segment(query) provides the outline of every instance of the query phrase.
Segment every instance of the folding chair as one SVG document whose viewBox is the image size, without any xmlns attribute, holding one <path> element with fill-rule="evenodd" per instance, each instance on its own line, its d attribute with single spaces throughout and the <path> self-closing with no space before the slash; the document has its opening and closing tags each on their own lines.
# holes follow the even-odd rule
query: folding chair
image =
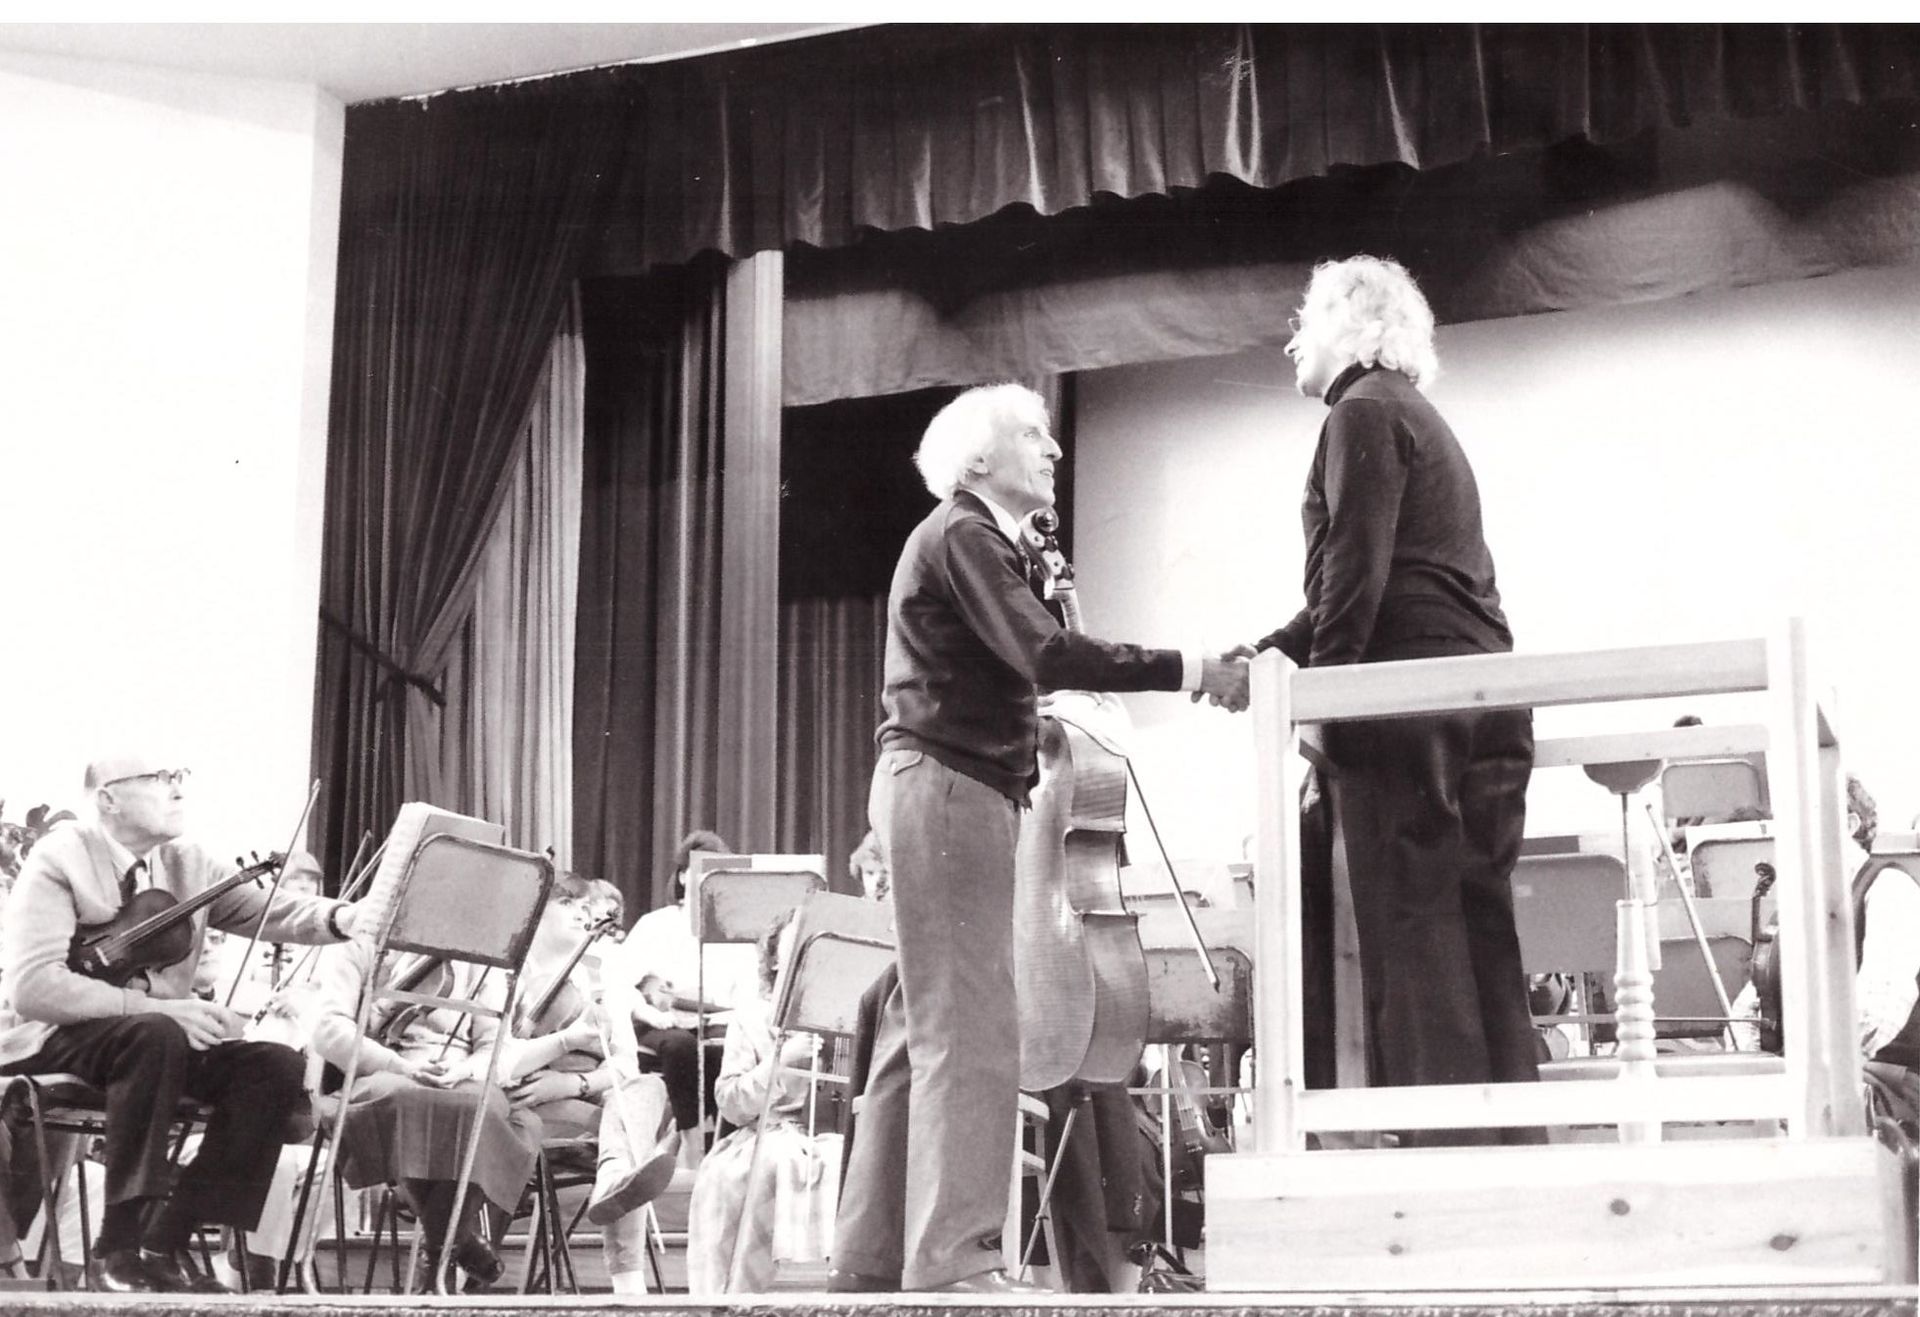
<svg viewBox="0 0 1920 1317">
<path fill-rule="evenodd" d="M 696 1055 L 697 1093 L 704 1104 L 707 1091 L 706 1029 L 709 1016 L 705 978 L 708 945 L 756 943 L 776 918 L 799 906 L 809 894 L 826 891 L 826 879 L 819 873 L 802 869 L 719 868 L 706 871 L 700 878 L 694 910 L 698 958 L 696 1000 Z"/>
<path fill-rule="evenodd" d="M 533 937 L 553 879 L 553 866 L 544 856 L 441 832 L 421 840 L 399 882 L 386 922 L 374 942 L 374 957 L 356 1007 L 356 1033 L 365 1038 L 377 999 L 498 1019 L 484 1077 L 475 1092 L 476 1115 L 463 1148 L 459 1178 L 449 1216 L 450 1231 L 461 1219 L 483 1128 L 478 1110 L 495 1084 L 500 1055 L 518 997 L 521 964 Z M 499 1010 L 469 1001 L 380 984 L 389 952 L 414 953 L 506 971 L 507 997 Z M 338 1175 L 339 1147 L 359 1066 L 358 1049 L 346 1068 L 329 1135 L 325 1175 Z M 448 1266 L 436 1269 L 436 1291 L 445 1296 Z"/>
<path fill-rule="evenodd" d="M 69 1134 L 81 1140 L 105 1136 L 106 1093 L 73 1074 L 13 1075 L 4 1079 L 5 1100 L 11 1103 L 20 1092 L 27 1103 L 41 1178 L 42 1206 L 41 1276 L 51 1288 L 64 1288 L 58 1265 L 62 1253 L 59 1232 L 60 1186 L 69 1167 L 84 1160 L 84 1143 L 78 1145 L 78 1156 L 53 1160 L 47 1134 Z M 191 1099 L 182 1099 L 174 1114 L 172 1155 L 176 1163 L 190 1134 L 205 1128 L 206 1108 Z M 91 1213 L 84 1165 L 76 1176 L 81 1236 L 82 1269 L 91 1261 L 92 1242 Z M 201 1238 L 203 1262 L 212 1275 L 212 1258 Z"/>
<path fill-rule="evenodd" d="M 1763 815 L 1770 812 L 1765 772 L 1749 758 L 1714 758 L 1667 762 L 1659 776 L 1663 814 L 1670 825 L 1684 818 L 1708 822 L 1727 821 L 1740 810 L 1754 810 Z"/>
<path fill-rule="evenodd" d="M 1528 974 L 1567 973 L 1576 987 L 1574 1010 L 1562 1016 L 1540 1017 L 1537 1022 L 1582 1024 L 1591 1048 L 1592 1036 L 1589 980 L 1610 981 L 1616 965 L 1618 933 L 1615 903 L 1627 893 L 1627 875 L 1621 859 L 1609 854 L 1581 853 L 1552 855 L 1522 855 L 1511 876 L 1514 915 L 1523 967 Z"/>
<path fill-rule="evenodd" d="M 775 985 L 773 1054 L 777 1057 L 789 1035 L 803 1033 L 829 1039 L 851 1039 L 857 1031 L 860 999 L 895 959 L 895 942 L 891 907 L 851 896 L 826 891 L 823 884 L 800 899 L 791 934 L 790 953 Z M 750 1210 L 762 1144 L 757 1132 L 747 1177 Z M 766 1087 L 757 1131 L 765 1131 L 778 1083 Z M 810 1097 L 823 1078 L 833 1083 L 840 1077 L 809 1070 Z"/>
<path fill-rule="evenodd" d="M 1196 1088 L 1184 1081 L 1183 1063 L 1174 1056 L 1179 1046 L 1250 1046 L 1253 1035 L 1252 1009 L 1251 906 L 1192 912 L 1221 984 L 1216 992 L 1191 941 L 1182 916 L 1164 911 L 1141 920 L 1140 934 L 1146 961 L 1150 1008 L 1146 1044 L 1160 1048 L 1162 1083 L 1128 1090 L 1132 1096 L 1157 1099 L 1159 1108 L 1161 1169 L 1163 1180 L 1163 1244 L 1174 1251 L 1176 1191 L 1173 1158 L 1174 1104 L 1197 1101 L 1203 1110 L 1207 1097 L 1240 1092 L 1236 1087 L 1206 1084 Z M 1072 1129 L 1070 1123 L 1063 1131 L 1054 1161 L 1058 1163 Z"/>
</svg>

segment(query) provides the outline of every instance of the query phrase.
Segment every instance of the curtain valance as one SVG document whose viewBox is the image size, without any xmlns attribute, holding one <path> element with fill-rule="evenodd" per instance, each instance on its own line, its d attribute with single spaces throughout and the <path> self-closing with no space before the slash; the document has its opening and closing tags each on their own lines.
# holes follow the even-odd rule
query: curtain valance
<svg viewBox="0 0 1920 1317">
<path fill-rule="evenodd" d="M 970 223 L 1017 204 L 1049 216 L 1107 196 L 1166 194 L 1224 177 L 1267 189 L 1346 165 L 1406 164 L 1420 170 L 1582 138 L 1605 145 L 1654 128 L 1920 95 L 1920 26 L 1576 24 L 883 26 L 703 59 L 575 74 L 565 81 L 618 86 L 629 103 L 626 162 L 596 272 L 633 273 L 710 249 L 736 255 L 796 244 L 844 247 L 863 230 L 892 231 Z"/>
</svg>

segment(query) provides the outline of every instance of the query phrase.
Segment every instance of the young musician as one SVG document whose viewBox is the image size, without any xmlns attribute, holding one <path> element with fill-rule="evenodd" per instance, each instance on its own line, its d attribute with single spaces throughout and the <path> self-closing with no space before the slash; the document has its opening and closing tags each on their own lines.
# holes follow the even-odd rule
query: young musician
<svg viewBox="0 0 1920 1317">
<path fill-rule="evenodd" d="M 528 1047 L 587 1018 L 599 993 L 609 1009 L 591 1018 L 607 1020 L 607 1033 L 585 1048 L 565 1051 L 522 1075 L 507 1089 L 510 1105 L 538 1115 L 549 1143 L 591 1137 L 596 1178 L 585 1210 L 588 1221 L 601 1226 L 610 1282 L 616 1294 L 645 1291 L 645 1236 L 640 1210 L 668 1187 L 677 1163 L 672 1149 L 677 1140 L 663 1080 L 656 1074 L 641 1074 L 630 1025 L 633 996 L 618 982 L 609 983 L 601 967 L 607 952 L 615 950 L 623 902 L 611 884 L 563 872 L 556 879 L 522 969 L 525 989 L 509 1050 Z"/>
<path fill-rule="evenodd" d="M 276 1043 L 240 1041 L 243 1018 L 219 1003 L 193 996 L 205 927 L 249 937 L 267 902 L 264 884 L 240 883 L 191 916 L 191 945 L 184 958 L 135 972 L 124 986 L 76 972 L 67 962 L 77 928 L 111 921 L 136 894 L 155 889 L 183 902 L 233 876 L 237 868 L 183 838 L 187 772 L 134 753 L 98 759 L 84 773 L 95 819 L 52 831 L 34 847 L 8 900 L 0 934 L 0 1074 L 71 1073 L 106 1091 L 106 1211 L 87 1279 L 95 1290 L 128 1293 L 224 1290 L 224 1285 L 199 1271 L 187 1253 L 191 1233 L 204 1222 L 253 1229 L 283 1140 L 309 1129 L 300 1053 Z M 354 907 L 314 897 L 277 897 L 263 935 L 279 942 L 322 943 L 345 940 L 353 932 Z M 175 1178 L 168 1153 L 170 1121 L 182 1096 L 210 1105 L 212 1113 L 197 1157 Z"/>
<path fill-rule="evenodd" d="M 1199 690 L 1234 709 L 1246 707 L 1245 663 L 1102 641 L 1063 629 L 1034 593 L 1034 569 L 1021 546 L 1019 521 L 1054 502 L 1054 471 L 1060 456 L 1042 399 L 1020 384 L 968 389 L 930 423 L 914 459 L 938 504 L 909 536 L 894 574 L 888 606 L 884 710 L 868 814 L 892 873 L 900 984 L 885 1006 L 840 1206 L 831 1288 L 992 1292 L 1026 1288 L 1000 1270 L 998 1247 L 1012 1166 L 1019 1076 L 1012 923 L 1016 835 L 1036 770 L 1036 689 Z"/>
</svg>

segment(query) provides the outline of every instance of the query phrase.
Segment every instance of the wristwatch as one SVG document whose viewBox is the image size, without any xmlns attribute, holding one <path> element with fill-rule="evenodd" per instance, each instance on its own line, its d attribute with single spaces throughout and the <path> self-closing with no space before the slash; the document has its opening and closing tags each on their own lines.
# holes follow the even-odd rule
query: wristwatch
<svg viewBox="0 0 1920 1317">
<path fill-rule="evenodd" d="M 587 1100 L 591 1095 L 591 1082 L 589 1074 L 585 1072 L 578 1072 L 578 1077 L 580 1088 L 578 1096 L 580 1100 Z"/>
<path fill-rule="evenodd" d="M 345 902 L 334 904 L 329 910 L 327 916 L 327 925 L 331 933 L 337 938 L 344 941 L 350 937 L 349 933 L 342 929 L 339 922 L 342 912 L 347 908 Z"/>
</svg>

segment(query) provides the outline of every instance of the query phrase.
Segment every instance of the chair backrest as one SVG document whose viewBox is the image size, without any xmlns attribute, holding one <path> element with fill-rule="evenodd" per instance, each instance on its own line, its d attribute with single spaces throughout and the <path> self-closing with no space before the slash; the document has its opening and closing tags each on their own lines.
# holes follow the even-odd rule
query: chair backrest
<svg viewBox="0 0 1920 1317">
<path fill-rule="evenodd" d="M 354 939 L 370 946 L 385 926 L 394 898 L 409 873 L 419 847 L 435 835 L 450 834 L 496 845 L 504 843 L 505 829 L 500 824 L 447 811 L 426 802 L 403 802 L 381 850 L 381 858 L 367 891 L 359 898 L 358 907 L 373 914 Z"/>
<path fill-rule="evenodd" d="M 1722 1033 L 1724 1026 L 1716 1021 L 1723 1013 L 1696 940 L 1689 938 L 1661 940 L 1661 967 L 1654 972 L 1653 994 L 1658 1037 L 1713 1037 Z M 1746 936 L 1708 934 L 1708 945 L 1730 1002 L 1746 986 L 1750 973 L 1752 947 Z M 1674 1017 L 1692 1017 L 1681 1022 Z"/>
<path fill-rule="evenodd" d="M 1190 948 L 1156 947 L 1145 949 L 1149 1000 L 1147 1043 L 1252 1043 L 1252 967 L 1249 955 L 1236 947 L 1216 946 L 1209 949 L 1221 987 L 1216 993 L 1207 978 L 1198 954 Z"/>
<path fill-rule="evenodd" d="M 1720 832 L 1732 827 L 1748 830 L 1768 828 L 1765 823 L 1689 830 L 1689 861 L 1696 895 L 1722 899 L 1751 900 L 1756 885 L 1761 879 L 1761 866 L 1773 867 L 1777 843 L 1771 835 L 1699 836 L 1703 832 Z"/>
<path fill-rule="evenodd" d="M 893 961 L 895 943 L 891 905 L 821 890 L 808 894 L 798 907 L 793 929 L 790 955 L 776 986 L 774 1019 L 778 1028 L 849 1037 L 855 1032 L 860 999 Z"/>
<path fill-rule="evenodd" d="M 502 968 L 518 969 L 532 940 L 553 881 L 553 866 L 545 856 L 442 832 L 420 841 L 393 903 L 384 939 L 386 948 L 465 960 Z"/>
<path fill-rule="evenodd" d="M 757 942 L 777 917 L 797 907 L 808 894 L 826 890 L 826 879 L 818 873 L 802 870 L 723 869 L 706 872 L 699 887 L 695 929 L 698 940 L 703 944 Z"/>
<path fill-rule="evenodd" d="M 1615 967 L 1617 935 L 1615 903 L 1625 895 L 1625 869 L 1618 857 L 1601 854 L 1521 856 L 1511 878 L 1515 919 L 1524 967 L 1528 973 L 1575 972 L 1611 973 Z"/>
<path fill-rule="evenodd" d="M 1768 808 L 1767 783 L 1759 766 L 1747 758 L 1716 758 L 1670 762 L 1661 771 L 1660 782 L 1663 811 L 1669 824 L 1683 818 L 1716 821 L 1726 821 L 1740 808 L 1766 812 Z"/>
</svg>

